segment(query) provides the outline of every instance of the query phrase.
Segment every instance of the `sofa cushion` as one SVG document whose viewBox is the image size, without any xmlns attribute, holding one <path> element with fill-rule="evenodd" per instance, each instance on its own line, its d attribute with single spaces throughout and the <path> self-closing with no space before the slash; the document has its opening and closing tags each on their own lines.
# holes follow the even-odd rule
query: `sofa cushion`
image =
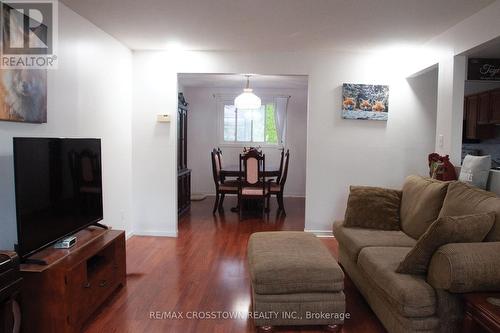
<svg viewBox="0 0 500 333">
<path fill-rule="evenodd" d="M 397 268 L 397 273 L 410 274 L 426 274 L 431 259 L 433 255 L 441 246 L 452 243 L 473 243 L 483 241 L 493 225 L 495 217 L 493 213 L 484 213 L 479 214 L 460 216 L 448 216 L 438 218 L 420 238 L 415 246 L 408 254 Z"/>
<path fill-rule="evenodd" d="M 401 198 L 401 191 L 376 187 L 360 186 L 351 186 L 345 214 L 345 218 L 344 222 L 346 227 L 360 227 L 385 230 L 400 230 L 400 219 L 399 215 Z"/>
<path fill-rule="evenodd" d="M 406 317 L 425 317 L 434 315 L 436 312 L 436 295 L 434 289 L 425 281 L 425 276 L 400 274 L 395 271 L 401 261 L 411 249 L 403 247 L 368 247 L 363 249 L 359 255 L 358 266 L 363 273 L 371 279 L 372 284 L 375 288 L 374 292 L 391 304 L 398 313 Z"/>
<path fill-rule="evenodd" d="M 480 213 L 491 212 L 495 212 L 495 224 L 486 238 L 486 241 L 500 241 L 500 198 L 493 193 L 479 189 L 458 181 L 450 184 L 441 210 L 439 216 L 457 216 Z"/>
<path fill-rule="evenodd" d="M 345 250 L 351 260 L 357 263 L 358 255 L 363 248 L 376 246 L 399 247 L 413 247 L 417 241 L 410 237 L 401 231 L 390 231 L 370 229 L 360 228 L 353 228 L 345 227 L 342 221 L 338 221 L 334 223 L 333 230 L 335 237 Z"/>
<path fill-rule="evenodd" d="M 338 292 L 343 290 L 344 275 L 340 267 L 329 251 L 317 237 L 309 233 L 301 232 L 281 231 L 283 232 L 259 232 L 251 235 L 248 246 L 248 260 L 253 289 L 258 294 L 282 294 L 316 292 Z"/>
<path fill-rule="evenodd" d="M 401 229 L 413 238 L 418 239 L 437 218 L 441 209 L 444 199 L 446 195 L 449 182 L 445 182 L 413 175 L 407 177 L 402 190 L 401 213 Z"/>
<path fill-rule="evenodd" d="M 459 177 L 459 180 L 466 183 L 477 187 L 482 189 L 486 189 L 490 171 L 492 165 L 492 161 L 491 156 L 478 156 L 466 155 L 463 161 Z"/>
</svg>

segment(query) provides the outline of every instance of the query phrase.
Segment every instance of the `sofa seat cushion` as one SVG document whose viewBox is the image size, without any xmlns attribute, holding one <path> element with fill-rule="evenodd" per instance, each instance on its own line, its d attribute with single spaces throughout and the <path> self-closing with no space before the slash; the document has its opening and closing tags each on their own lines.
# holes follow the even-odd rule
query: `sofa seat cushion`
<svg viewBox="0 0 500 333">
<path fill-rule="evenodd" d="M 367 276 L 370 277 L 372 284 L 375 288 L 374 292 L 378 293 L 381 298 L 393 305 L 400 315 L 407 317 L 425 317 L 435 315 L 437 308 L 437 303 L 435 290 L 426 281 L 425 276 L 421 275 L 409 275 L 396 273 L 396 269 L 411 249 L 403 247 L 368 247 L 363 249 L 359 255 L 358 264 L 359 269 Z"/>
<path fill-rule="evenodd" d="M 366 247 L 378 247 L 382 246 L 391 247 L 412 247 L 416 244 L 416 240 L 407 235 L 401 231 L 392 231 L 358 228 L 351 228 L 343 226 L 343 221 L 338 221 L 334 223 L 333 230 L 335 237 L 339 243 L 345 250 L 351 260 L 357 262 L 360 251 Z"/>
<path fill-rule="evenodd" d="M 457 216 L 482 213 L 491 212 L 495 212 L 495 224 L 486 238 L 486 241 L 500 241 L 500 198 L 493 193 L 479 189 L 467 184 L 458 181 L 450 184 L 442 208 L 438 217 L 451 216 Z"/>
<path fill-rule="evenodd" d="M 449 183 L 414 175 L 406 178 L 402 191 L 401 212 L 400 210 L 401 220 L 401 229 L 407 234 L 416 239 L 420 237 L 437 218 L 444 201 Z"/>
<path fill-rule="evenodd" d="M 303 232 L 281 231 L 283 232 L 259 232 L 251 235 L 248 246 L 248 254 L 249 268 L 254 292 L 258 294 L 279 294 L 325 292 L 339 292 L 343 290 L 344 282 L 344 273 L 330 252 L 316 236 Z"/>
</svg>

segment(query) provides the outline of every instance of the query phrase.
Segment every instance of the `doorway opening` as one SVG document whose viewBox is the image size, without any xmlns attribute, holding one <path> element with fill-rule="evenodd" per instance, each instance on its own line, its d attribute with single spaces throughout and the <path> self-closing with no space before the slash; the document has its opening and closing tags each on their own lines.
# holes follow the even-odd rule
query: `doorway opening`
<svg viewBox="0 0 500 333">
<path fill-rule="evenodd" d="M 180 73 L 178 77 L 179 96 L 178 119 L 178 177 L 179 231 L 183 224 L 193 223 L 193 218 L 241 220 L 239 215 L 248 216 L 250 219 L 284 221 L 287 215 L 297 217 L 297 230 L 304 230 L 306 171 L 308 77 L 303 75 L 250 75 L 248 83 L 245 74 L 214 74 Z M 263 180 L 272 184 L 273 190 L 269 200 L 262 200 L 262 205 L 246 205 L 241 207 L 237 204 L 242 198 L 244 162 L 240 162 L 241 156 L 251 149 L 257 149 L 265 159 L 265 172 Z M 238 107 L 234 100 L 245 91 L 247 84 L 260 101 L 260 105 L 252 108 Z M 214 152 L 218 163 L 213 164 Z M 284 177 L 285 165 L 289 166 Z M 239 214 L 242 209 L 245 214 Z M 271 202 L 267 208 L 267 201 Z M 267 191 L 264 187 L 262 193 Z"/>
</svg>

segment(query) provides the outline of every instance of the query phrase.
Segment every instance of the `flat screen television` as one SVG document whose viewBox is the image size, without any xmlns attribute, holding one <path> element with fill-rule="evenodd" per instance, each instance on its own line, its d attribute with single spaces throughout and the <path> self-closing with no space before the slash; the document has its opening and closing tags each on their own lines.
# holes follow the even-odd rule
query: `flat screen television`
<svg viewBox="0 0 500 333">
<path fill-rule="evenodd" d="M 18 243 L 16 249 L 21 258 L 25 259 L 36 252 L 103 219 L 101 155 L 101 144 L 100 139 L 40 138 L 14 138 L 13 142 Z"/>
</svg>

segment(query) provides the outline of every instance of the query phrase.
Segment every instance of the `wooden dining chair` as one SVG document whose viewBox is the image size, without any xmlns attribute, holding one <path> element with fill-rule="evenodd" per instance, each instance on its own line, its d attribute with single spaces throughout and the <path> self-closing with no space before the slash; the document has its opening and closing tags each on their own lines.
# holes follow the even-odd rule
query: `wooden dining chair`
<svg viewBox="0 0 500 333">
<path fill-rule="evenodd" d="M 268 212 L 270 189 L 270 182 L 266 182 L 265 177 L 265 155 L 255 150 L 250 150 L 244 154 L 240 154 L 240 175 L 238 190 L 238 203 L 240 219 L 241 221 L 243 209 L 242 201 L 246 198 L 256 199 L 261 198 L 263 201 L 263 212 Z"/>
<path fill-rule="evenodd" d="M 216 196 L 213 211 L 213 215 L 217 210 L 221 211 L 223 209 L 223 205 L 224 199 L 226 194 L 238 194 L 238 181 L 228 181 L 222 182 L 220 172 L 221 169 L 220 154 L 215 148 L 211 153 L 212 168 L 213 174 L 213 178 L 215 186 L 216 192 Z"/>
<path fill-rule="evenodd" d="M 289 163 L 289 157 L 290 155 L 289 150 L 287 150 L 282 161 L 282 165 L 280 167 L 280 174 L 278 178 L 275 182 L 270 183 L 270 195 L 276 195 L 279 208 L 278 207 L 278 212 L 282 212 L 285 216 L 286 215 L 283 198 L 284 192 L 284 188 L 286 183 L 288 171 Z"/>
<path fill-rule="evenodd" d="M 221 170 L 223 166 L 223 153 L 220 147 L 217 147 L 216 149 L 218 154 L 219 160 L 219 166 Z"/>
<path fill-rule="evenodd" d="M 279 170 L 279 174 L 276 180 L 277 183 L 281 182 L 280 181 L 281 176 L 283 171 L 284 162 L 285 148 L 283 147 L 284 148 L 280 148 L 280 161 Z"/>
</svg>

